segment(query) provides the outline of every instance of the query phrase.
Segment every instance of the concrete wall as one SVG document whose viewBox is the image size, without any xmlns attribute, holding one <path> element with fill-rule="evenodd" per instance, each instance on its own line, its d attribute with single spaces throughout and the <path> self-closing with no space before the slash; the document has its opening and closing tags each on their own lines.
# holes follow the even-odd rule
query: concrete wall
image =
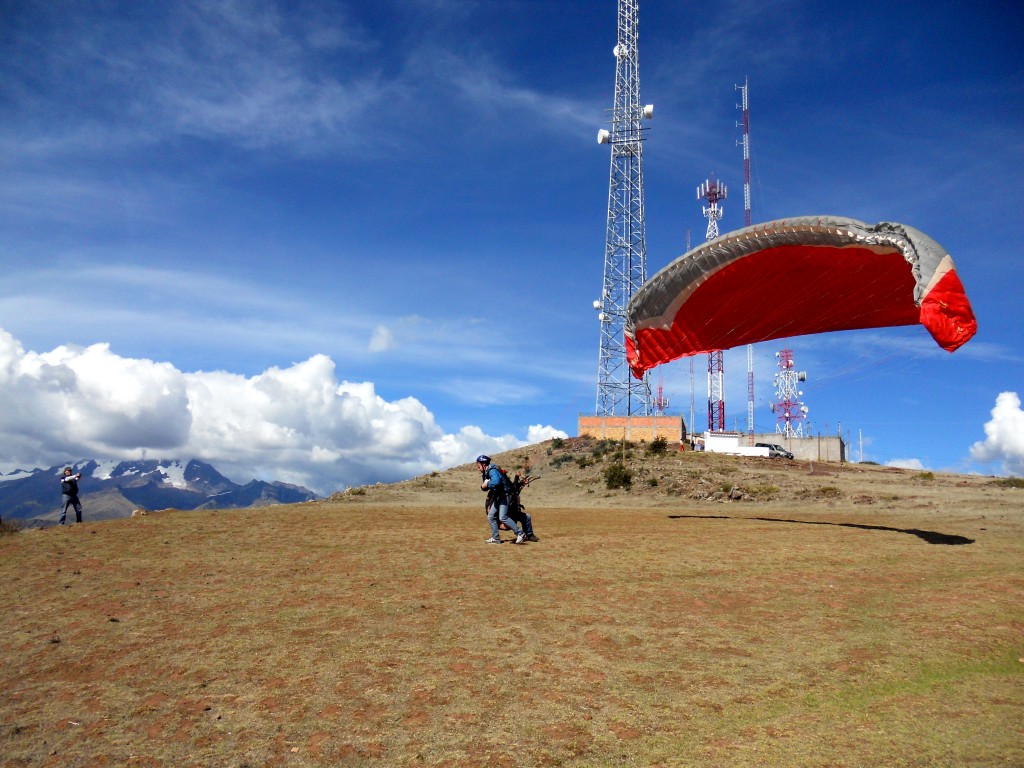
<svg viewBox="0 0 1024 768">
<path fill-rule="evenodd" d="M 659 437 L 665 438 L 669 443 L 683 443 L 684 450 L 689 450 L 690 446 L 684 420 L 681 416 L 664 415 L 658 416 L 597 416 L 580 414 L 578 418 L 578 435 L 603 439 L 620 440 L 624 439 L 635 442 L 650 442 Z M 795 460 L 842 463 L 847 461 L 846 444 L 840 436 L 815 436 L 800 438 L 787 438 L 778 433 L 757 433 L 751 442 L 747 433 L 724 433 L 741 449 L 738 453 L 749 455 L 760 454 L 760 450 L 746 449 L 754 443 L 760 442 L 779 445 L 793 453 Z M 704 432 L 693 436 L 700 444 L 704 442 Z"/>
<path fill-rule="evenodd" d="M 787 438 L 778 433 L 754 434 L 754 443 L 760 442 L 779 445 L 793 453 L 795 460 L 845 463 L 847 459 L 846 451 L 847 447 L 843 439 L 839 436 L 830 436 L 824 435 L 799 438 Z"/>
</svg>

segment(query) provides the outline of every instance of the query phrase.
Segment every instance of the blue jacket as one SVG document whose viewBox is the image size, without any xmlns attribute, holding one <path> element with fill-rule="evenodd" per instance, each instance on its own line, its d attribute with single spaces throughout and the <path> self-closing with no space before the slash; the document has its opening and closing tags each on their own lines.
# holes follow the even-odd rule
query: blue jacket
<svg viewBox="0 0 1024 768">
<path fill-rule="evenodd" d="M 500 497 L 506 496 L 506 491 L 503 476 L 499 468 L 495 464 L 490 464 L 485 471 L 485 474 L 489 496 Z"/>
</svg>

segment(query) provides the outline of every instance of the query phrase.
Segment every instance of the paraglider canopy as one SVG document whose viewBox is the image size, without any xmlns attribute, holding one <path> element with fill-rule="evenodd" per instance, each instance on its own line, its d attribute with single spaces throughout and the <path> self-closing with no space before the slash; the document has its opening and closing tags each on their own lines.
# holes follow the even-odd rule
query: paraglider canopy
<svg viewBox="0 0 1024 768">
<path fill-rule="evenodd" d="M 976 334 L 977 324 L 951 257 L 937 242 L 913 227 L 891 222 L 869 225 L 858 220 L 831 216 L 814 216 L 771 221 L 727 233 L 684 254 L 653 276 L 628 302 L 625 332 L 628 364 L 636 377 L 657 365 L 691 354 L 711 352 L 773 339 L 832 331 L 923 324 L 940 346 L 952 353 Z"/>
</svg>

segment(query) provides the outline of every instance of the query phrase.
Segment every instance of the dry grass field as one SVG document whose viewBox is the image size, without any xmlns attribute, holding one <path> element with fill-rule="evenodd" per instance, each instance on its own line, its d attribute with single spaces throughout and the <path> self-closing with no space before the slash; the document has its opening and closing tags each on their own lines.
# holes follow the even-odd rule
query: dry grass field
<svg viewBox="0 0 1024 768">
<path fill-rule="evenodd" d="M 542 475 L 524 494 L 540 543 L 489 545 L 476 472 L 470 465 L 392 485 L 361 488 L 302 505 L 231 511 L 177 512 L 0 535 L 0 766 L 758 766 L 799 767 L 1024 766 L 1024 489 L 996 478 L 678 453 L 624 452 L 632 487 L 608 491 L 603 472 L 623 451 L 586 440 L 566 440 L 499 456 L 504 466 Z"/>
</svg>

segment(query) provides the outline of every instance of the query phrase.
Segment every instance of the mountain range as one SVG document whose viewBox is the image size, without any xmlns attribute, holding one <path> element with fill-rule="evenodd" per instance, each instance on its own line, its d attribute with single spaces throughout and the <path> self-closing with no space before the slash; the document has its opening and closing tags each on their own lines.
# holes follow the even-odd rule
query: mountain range
<svg viewBox="0 0 1024 768">
<path fill-rule="evenodd" d="M 60 480 L 66 465 L 83 476 L 78 483 L 84 521 L 129 517 L 136 508 L 151 511 L 171 508 L 181 510 L 252 507 L 308 501 L 317 498 L 316 494 L 302 487 L 279 482 L 251 481 L 242 486 L 230 481 L 209 464 L 194 459 L 186 462 L 179 460 L 154 460 L 107 462 L 91 460 L 59 465 L 48 469 L 19 470 L 6 475 L 0 473 L 0 519 L 17 520 L 28 527 L 45 527 L 59 522 L 61 501 Z"/>
</svg>

